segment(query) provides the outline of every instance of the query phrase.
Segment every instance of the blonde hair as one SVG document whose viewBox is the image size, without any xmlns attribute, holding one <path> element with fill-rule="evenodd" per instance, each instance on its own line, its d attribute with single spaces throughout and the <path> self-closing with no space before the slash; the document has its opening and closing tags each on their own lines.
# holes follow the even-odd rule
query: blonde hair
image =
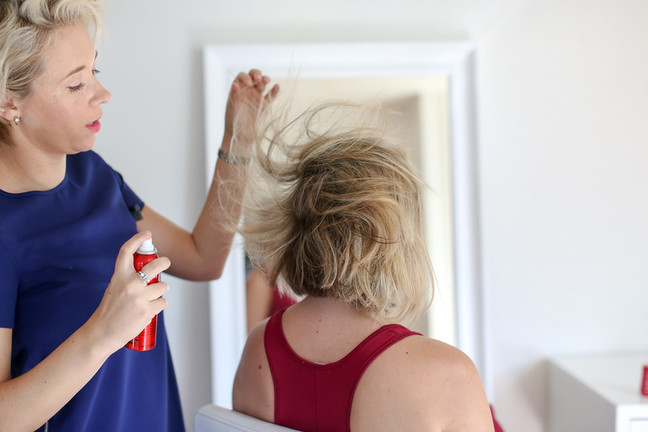
<svg viewBox="0 0 648 432">
<path fill-rule="evenodd" d="M 95 40 L 101 31 L 103 14 L 103 8 L 101 0 L 1 0 L 0 8 L 0 100 L 12 97 L 25 100 L 31 93 L 33 81 L 44 71 L 43 54 L 53 39 L 55 29 L 79 23 L 84 23 Z M 5 118 L 0 118 L 0 143 L 10 144 L 10 124 Z"/>
<path fill-rule="evenodd" d="M 385 137 L 381 129 L 370 127 L 341 127 L 331 114 L 347 119 L 349 109 L 358 111 L 358 107 L 337 103 L 328 103 L 309 110 L 277 131 L 275 120 L 264 133 L 249 173 L 248 185 L 241 232 L 245 239 L 246 250 L 254 264 L 265 269 L 274 284 L 285 290 L 285 285 L 296 294 L 335 298 L 353 306 L 360 312 L 395 322 L 410 322 L 429 307 L 431 301 L 433 274 L 423 232 L 421 193 L 422 182 L 402 149 Z"/>
</svg>

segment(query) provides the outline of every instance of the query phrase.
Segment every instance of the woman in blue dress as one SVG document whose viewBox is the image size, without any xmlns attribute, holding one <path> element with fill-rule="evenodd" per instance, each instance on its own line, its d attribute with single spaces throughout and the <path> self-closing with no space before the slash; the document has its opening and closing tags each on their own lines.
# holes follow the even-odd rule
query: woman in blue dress
<svg viewBox="0 0 648 432">
<path fill-rule="evenodd" d="M 277 94 L 278 86 L 269 87 L 269 78 L 257 70 L 239 74 L 232 85 L 226 111 L 225 132 L 213 180 L 204 208 L 192 232 L 177 226 L 146 205 L 93 149 L 101 125 L 102 107 L 112 96 L 97 80 L 95 37 L 101 27 L 102 5 L 100 0 L 1 0 L 0 5 L 0 431 L 184 431 L 178 392 L 164 327 L 165 294 L 169 288 L 163 281 L 146 287 L 146 275 L 151 278 L 163 271 L 193 281 L 219 278 L 230 248 L 233 232 L 227 225 L 239 219 L 242 189 L 235 182 L 246 167 L 254 118 Z M 150 351 L 138 352 L 123 348 L 159 312 L 157 346 Z M 133 253 L 151 235 L 161 256 L 144 267 L 143 279 L 133 270 Z"/>
</svg>

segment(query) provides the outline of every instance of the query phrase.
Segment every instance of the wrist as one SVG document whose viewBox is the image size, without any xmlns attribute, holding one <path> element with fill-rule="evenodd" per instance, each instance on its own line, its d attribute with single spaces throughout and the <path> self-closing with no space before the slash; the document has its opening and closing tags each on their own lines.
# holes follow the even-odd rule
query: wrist
<svg viewBox="0 0 648 432">
<path fill-rule="evenodd" d="M 123 346 L 116 338 L 112 338 L 106 327 L 101 325 L 91 316 L 89 320 L 74 333 L 71 337 L 75 343 L 84 347 L 87 354 L 91 357 L 101 362 L 105 361 L 109 357 Z"/>
<path fill-rule="evenodd" d="M 233 130 L 230 128 L 225 128 L 225 129 L 221 145 L 221 148 L 229 150 L 230 145 L 231 147 L 231 142 L 234 136 Z"/>
<path fill-rule="evenodd" d="M 218 151 L 218 158 L 224 162 L 230 165 L 242 165 L 244 166 L 249 164 L 251 158 L 244 156 L 240 155 L 221 148 Z"/>
</svg>

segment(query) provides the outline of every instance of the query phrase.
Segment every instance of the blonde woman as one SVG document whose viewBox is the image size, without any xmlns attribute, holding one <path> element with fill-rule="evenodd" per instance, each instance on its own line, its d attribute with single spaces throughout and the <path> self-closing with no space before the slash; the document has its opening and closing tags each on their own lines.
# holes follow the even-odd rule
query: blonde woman
<svg viewBox="0 0 648 432">
<path fill-rule="evenodd" d="M 219 198 L 224 182 L 239 177 L 251 142 L 249 134 L 233 139 L 235 118 L 245 128 L 246 121 L 276 94 L 277 88 L 266 90 L 269 79 L 256 70 L 240 74 L 233 83 L 227 110 L 225 135 L 206 205 L 192 233 L 180 228 L 144 204 L 119 175 L 92 150 L 101 127 L 102 107 L 112 96 L 97 80 L 95 36 L 101 26 L 102 13 L 100 0 L 0 0 L 0 431 L 136 431 L 177 432 L 185 429 L 161 311 L 166 307 L 167 284 L 163 282 L 146 287 L 146 280 L 163 271 L 192 280 L 219 278 L 232 240 L 232 233 L 222 227 L 221 220 L 239 219 L 241 187 L 235 184 Z M 136 352 L 123 348 L 159 312 L 157 346 L 149 352 Z M 151 234 L 162 257 L 146 265 L 139 276 L 133 269 L 133 253 Z M 224 211 L 216 212 L 218 201 L 225 205 Z"/>
<path fill-rule="evenodd" d="M 492 418 L 480 379 L 472 361 L 458 349 L 409 330 L 399 323 L 409 323 L 427 309 L 431 300 L 432 272 L 425 245 L 422 224 L 421 183 L 404 152 L 373 130 L 333 127 L 321 129 L 321 125 L 338 124 L 338 117 L 348 121 L 344 106 L 326 105 L 308 112 L 268 138 L 268 147 L 259 152 L 258 172 L 250 180 L 266 186 L 262 194 L 251 190 L 244 212 L 243 232 L 248 253 L 255 264 L 267 271 L 271 281 L 305 299 L 254 327 L 248 338 L 235 380 L 233 394 L 234 409 L 271 422 L 308 432 L 454 431 L 493 432 Z M 333 121 L 327 121 L 330 111 L 338 112 Z"/>
</svg>

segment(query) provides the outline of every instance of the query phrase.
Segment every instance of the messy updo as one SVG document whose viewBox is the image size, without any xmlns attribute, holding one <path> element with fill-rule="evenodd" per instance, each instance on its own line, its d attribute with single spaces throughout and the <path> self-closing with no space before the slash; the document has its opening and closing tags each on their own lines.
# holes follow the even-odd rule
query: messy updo
<svg viewBox="0 0 648 432">
<path fill-rule="evenodd" d="M 280 128 L 270 126 L 263 134 L 263 145 L 259 146 L 251 168 L 241 231 L 245 240 L 246 250 L 253 263 L 265 270 L 273 283 L 296 294 L 335 298 L 353 306 L 359 311 L 378 318 L 408 323 L 430 306 L 433 275 L 423 231 L 421 192 L 422 183 L 405 153 L 398 145 L 389 141 L 379 129 L 354 126 L 342 128 L 330 113 L 349 120 L 346 111 L 359 109 L 338 104 L 326 104 L 312 109 Z"/>
<path fill-rule="evenodd" d="M 87 26 L 91 36 L 96 39 L 101 29 L 103 13 L 102 2 L 98 0 L 0 0 L 0 101 L 10 98 L 26 99 L 30 94 L 33 81 L 44 71 L 43 54 L 52 41 L 56 29 L 81 22 Z M 9 121 L 0 117 L 0 143 L 9 143 Z"/>
</svg>

